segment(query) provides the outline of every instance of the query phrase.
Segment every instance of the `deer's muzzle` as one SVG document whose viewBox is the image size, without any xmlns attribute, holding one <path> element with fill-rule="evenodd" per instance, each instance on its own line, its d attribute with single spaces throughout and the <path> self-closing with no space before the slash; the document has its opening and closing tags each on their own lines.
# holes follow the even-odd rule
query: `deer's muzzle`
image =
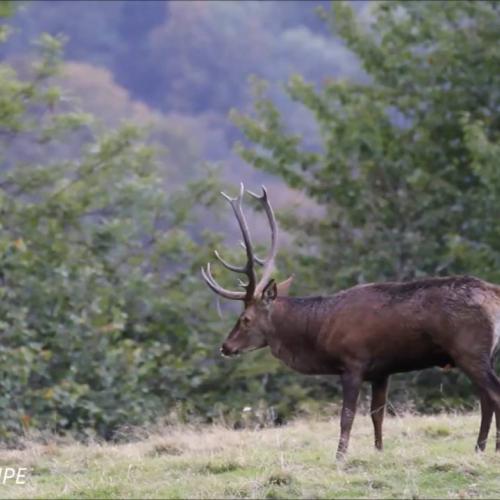
<svg viewBox="0 0 500 500">
<path fill-rule="evenodd" d="M 223 356 L 230 357 L 239 354 L 239 352 L 237 349 L 233 349 L 229 348 L 227 344 L 225 342 L 220 349 L 220 351 Z"/>
</svg>

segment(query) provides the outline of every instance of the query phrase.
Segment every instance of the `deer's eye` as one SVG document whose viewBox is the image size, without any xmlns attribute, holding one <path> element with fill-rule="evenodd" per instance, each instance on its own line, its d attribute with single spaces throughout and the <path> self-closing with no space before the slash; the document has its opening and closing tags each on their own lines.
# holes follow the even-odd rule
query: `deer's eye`
<svg viewBox="0 0 500 500">
<path fill-rule="evenodd" d="M 245 316 L 242 319 L 243 326 L 244 325 L 248 325 L 250 322 L 250 318 L 249 318 Z"/>
</svg>

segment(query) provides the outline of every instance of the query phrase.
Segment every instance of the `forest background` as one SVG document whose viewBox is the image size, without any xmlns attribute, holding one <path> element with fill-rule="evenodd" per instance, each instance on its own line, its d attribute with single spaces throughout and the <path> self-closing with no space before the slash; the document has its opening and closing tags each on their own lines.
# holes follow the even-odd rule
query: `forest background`
<svg viewBox="0 0 500 500">
<path fill-rule="evenodd" d="M 465 273 L 500 283 L 500 141 L 500 4 L 496 2 L 199 2 L 1 2 L 0 53 L 0 438 L 10 444 L 34 428 L 118 440 L 124 428 L 153 421 L 222 421 L 230 425 L 279 422 L 301 413 L 335 413 L 340 396 L 335 377 L 304 377 L 291 372 L 265 352 L 255 352 L 236 362 L 219 358 L 218 347 L 239 309 L 225 304 L 223 320 L 217 315 L 213 296 L 200 279 L 199 267 L 212 258 L 214 246 L 226 247 L 225 255 L 238 256 L 236 226 L 217 192 L 222 188 L 232 192 L 241 179 L 253 190 L 266 183 L 282 229 L 281 251 L 277 264 L 277 279 L 295 273 L 294 295 L 329 293 L 360 283 Z M 402 407 L 427 412 L 474 407 L 473 389 L 461 374 L 434 369 L 395 377 L 390 396 L 390 412 Z M 264 216 L 248 207 L 252 228 L 263 251 L 268 237 Z M 226 285 L 233 278 L 222 273 Z"/>
</svg>

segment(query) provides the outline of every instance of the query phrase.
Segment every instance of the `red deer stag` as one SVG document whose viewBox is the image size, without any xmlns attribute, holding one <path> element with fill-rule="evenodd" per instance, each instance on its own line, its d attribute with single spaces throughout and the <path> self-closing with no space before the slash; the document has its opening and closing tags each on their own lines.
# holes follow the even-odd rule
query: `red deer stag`
<svg viewBox="0 0 500 500">
<path fill-rule="evenodd" d="M 265 187 L 261 196 L 248 192 L 263 204 L 271 229 L 271 249 L 265 261 L 254 255 L 250 233 L 242 208 L 244 188 L 242 183 L 239 196 L 234 198 L 221 194 L 229 201 L 242 233 L 247 262 L 241 267 L 227 263 L 215 250 L 215 256 L 229 270 L 246 275 L 248 281 L 239 283 L 245 291 L 230 291 L 217 284 L 208 265 L 202 272 L 203 278 L 211 289 L 224 298 L 244 301 L 244 310 L 220 349 L 223 355 L 230 356 L 269 346 L 274 356 L 296 371 L 307 374 L 340 374 L 343 393 L 343 402 L 337 458 L 341 458 L 347 450 L 361 383 L 368 380 L 372 387 L 371 415 L 373 422 L 376 448 L 382 450 L 382 425 L 386 401 L 389 375 L 432 367 L 456 366 L 467 375 L 480 392 L 481 422 L 476 449 L 484 450 L 492 417 L 495 411 L 497 430 L 496 451 L 500 450 L 500 382 L 493 369 L 493 357 L 500 335 L 500 288 L 475 277 L 461 276 L 425 279 L 409 282 L 392 282 L 358 285 L 330 296 L 287 297 L 291 278 L 279 284 L 270 278 L 277 249 L 277 225 Z M 263 267 L 261 279 L 256 279 L 256 264 Z"/>
</svg>

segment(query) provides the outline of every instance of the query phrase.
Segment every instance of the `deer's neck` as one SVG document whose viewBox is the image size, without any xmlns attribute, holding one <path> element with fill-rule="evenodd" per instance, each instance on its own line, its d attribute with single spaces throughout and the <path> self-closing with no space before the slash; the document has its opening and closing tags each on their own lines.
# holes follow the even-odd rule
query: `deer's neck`
<svg viewBox="0 0 500 500">
<path fill-rule="evenodd" d="M 319 343 L 319 334 L 325 318 L 325 309 L 321 301 L 326 299 L 281 297 L 276 300 L 271 313 L 272 328 L 268 334 L 268 343 L 274 356 L 282 361 L 293 369 L 305 373 L 324 373 L 326 369 L 321 347 Z"/>
</svg>

